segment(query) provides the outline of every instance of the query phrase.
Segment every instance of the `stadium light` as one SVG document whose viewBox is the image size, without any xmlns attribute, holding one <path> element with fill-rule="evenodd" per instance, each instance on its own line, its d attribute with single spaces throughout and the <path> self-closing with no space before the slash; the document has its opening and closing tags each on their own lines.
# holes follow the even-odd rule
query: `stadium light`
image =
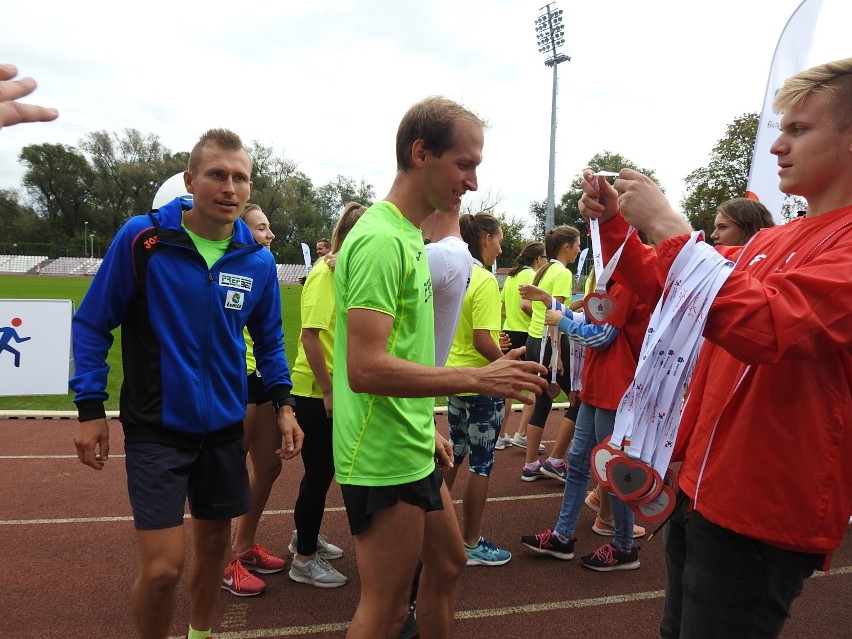
<svg viewBox="0 0 852 639">
<path fill-rule="evenodd" d="M 551 116 L 550 151 L 549 162 L 548 194 L 546 207 L 545 230 L 553 228 L 555 224 L 555 152 L 556 130 L 556 101 L 558 81 L 557 68 L 560 63 L 570 61 L 570 56 L 562 53 L 558 49 L 565 44 L 564 38 L 563 11 L 555 8 L 555 2 L 551 2 L 540 9 L 544 11 L 534 22 L 539 53 L 549 56 L 545 61 L 545 65 L 553 68 Z"/>
<path fill-rule="evenodd" d="M 83 237 L 84 241 L 84 248 L 83 257 L 87 256 L 86 255 L 88 244 L 88 222 L 84 220 L 84 233 Z"/>
</svg>

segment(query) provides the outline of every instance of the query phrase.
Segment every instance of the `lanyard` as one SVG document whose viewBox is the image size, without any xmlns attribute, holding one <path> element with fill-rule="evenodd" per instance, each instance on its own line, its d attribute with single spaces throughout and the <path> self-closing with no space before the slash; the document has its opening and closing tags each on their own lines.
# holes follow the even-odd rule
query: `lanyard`
<svg viewBox="0 0 852 639">
<path fill-rule="evenodd" d="M 612 442 L 619 446 L 629 438 L 628 456 L 651 465 L 662 476 L 668 468 L 683 408 L 683 396 L 692 374 L 703 339 L 702 334 L 710 306 L 733 268 L 733 262 L 727 260 L 702 241 L 703 233 L 695 232 L 680 251 L 668 273 L 663 296 L 658 303 L 649 322 L 633 382 L 624 394 L 617 410 Z"/>
<path fill-rule="evenodd" d="M 613 274 L 626 244 L 630 237 L 635 231 L 634 227 L 629 227 L 624 241 L 605 266 L 603 262 L 599 223 L 596 218 L 589 218 L 589 225 L 596 280 L 595 291 L 587 295 L 584 301 L 584 309 L 590 322 L 600 325 L 605 324 L 614 311 L 615 301 L 606 291 L 607 285 Z"/>
<path fill-rule="evenodd" d="M 544 320 L 540 350 L 539 363 L 544 366 L 544 357 L 548 336 L 550 337 L 551 347 L 550 367 L 551 371 L 551 380 L 546 390 L 548 396 L 553 399 L 559 394 L 560 388 L 556 382 L 557 370 L 558 347 L 559 343 L 558 330 L 556 326 L 549 326 Z M 550 309 L 556 310 L 559 303 L 556 299 L 551 297 Z"/>
</svg>

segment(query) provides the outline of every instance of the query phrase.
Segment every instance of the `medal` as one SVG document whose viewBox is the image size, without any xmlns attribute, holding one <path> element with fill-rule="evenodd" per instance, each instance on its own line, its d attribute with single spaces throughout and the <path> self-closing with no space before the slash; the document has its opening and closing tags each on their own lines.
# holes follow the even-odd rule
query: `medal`
<svg viewBox="0 0 852 639">
<path fill-rule="evenodd" d="M 552 400 L 559 396 L 561 389 L 559 385 L 551 382 L 548 385 L 545 391 L 548 397 Z"/>
<path fill-rule="evenodd" d="M 584 300 L 584 309 L 587 319 L 594 324 L 601 325 L 607 323 L 615 308 L 615 302 L 613 297 L 606 293 L 602 293 L 595 291 L 586 296 Z"/>
<path fill-rule="evenodd" d="M 603 262 L 599 223 L 596 218 L 590 218 L 589 223 L 591 242 L 591 247 L 595 271 L 597 278 L 595 290 L 587 295 L 584 301 L 584 311 L 589 322 L 599 325 L 607 323 L 612 316 L 615 309 L 615 299 L 606 292 L 606 287 L 612 276 L 625 246 L 635 229 L 630 227 L 622 244 L 605 266 Z"/>
</svg>

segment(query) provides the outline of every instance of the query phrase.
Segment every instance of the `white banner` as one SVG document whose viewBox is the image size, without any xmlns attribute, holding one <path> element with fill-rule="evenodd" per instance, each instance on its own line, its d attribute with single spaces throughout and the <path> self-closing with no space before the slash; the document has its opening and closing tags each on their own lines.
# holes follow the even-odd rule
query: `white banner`
<svg viewBox="0 0 852 639">
<path fill-rule="evenodd" d="M 307 272 L 310 272 L 312 265 L 311 255 L 309 246 L 305 243 L 300 243 L 303 254 L 304 261 L 306 268 Z"/>
<path fill-rule="evenodd" d="M 73 314 L 73 302 L 69 300 L 38 300 L 0 299 L 0 396 L 47 395 L 64 395 L 68 393 L 68 381 L 71 371 L 71 321 Z"/>
<path fill-rule="evenodd" d="M 764 204 L 777 222 L 781 221 L 782 208 L 786 195 L 780 191 L 777 161 L 768 151 L 778 136 L 781 116 L 775 113 L 772 106 L 776 94 L 787 78 L 805 69 L 808 61 L 813 40 L 815 27 L 821 6 L 821 0 L 804 0 L 794 12 L 782 32 L 773 57 L 762 110 L 760 115 L 754 151 L 748 179 L 746 197 L 757 200 Z"/>
</svg>

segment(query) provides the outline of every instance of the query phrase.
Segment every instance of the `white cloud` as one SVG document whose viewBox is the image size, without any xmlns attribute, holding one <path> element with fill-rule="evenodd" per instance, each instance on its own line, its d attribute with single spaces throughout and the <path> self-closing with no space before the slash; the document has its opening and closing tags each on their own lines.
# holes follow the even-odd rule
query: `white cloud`
<svg viewBox="0 0 852 639">
<path fill-rule="evenodd" d="M 382 197 L 394 173 L 394 136 L 399 119 L 409 105 L 427 95 L 442 94 L 467 104 L 490 122 L 479 188 L 503 195 L 502 210 L 525 216 L 531 201 L 545 199 L 547 188 L 552 74 L 537 52 L 533 24 L 542 2 L 507 0 L 433 0 L 429 3 L 406 3 L 376 0 L 287 3 L 257 0 L 197 2 L 152 1 L 131 5 L 91 0 L 45 6 L 21 2 L 0 21 L 0 37 L 8 60 L 41 83 L 31 101 L 60 109 L 57 122 L 4 129 L 0 136 L 0 187 L 18 187 L 22 173 L 16 157 L 24 145 L 45 142 L 77 145 L 86 132 L 132 128 L 155 134 L 173 151 L 188 150 L 203 130 L 221 125 L 286 153 L 318 185 L 341 173 L 369 180 Z M 682 179 L 692 170 L 707 163 L 710 149 L 737 115 L 760 110 L 773 51 L 781 30 L 800 0 L 719 0 L 710 4 L 684 0 L 585 2 L 559 0 L 566 26 L 566 51 L 573 59 L 559 66 L 556 197 L 560 196 L 594 153 L 606 150 L 620 153 L 639 165 L 656 170 L 675 206 L 682 196 Z M 815 63 L 850 56 L 844 27 L 852 23 L 852 6 L 845 0 L 824 0 L 810 62 Z"/>
</svg>

